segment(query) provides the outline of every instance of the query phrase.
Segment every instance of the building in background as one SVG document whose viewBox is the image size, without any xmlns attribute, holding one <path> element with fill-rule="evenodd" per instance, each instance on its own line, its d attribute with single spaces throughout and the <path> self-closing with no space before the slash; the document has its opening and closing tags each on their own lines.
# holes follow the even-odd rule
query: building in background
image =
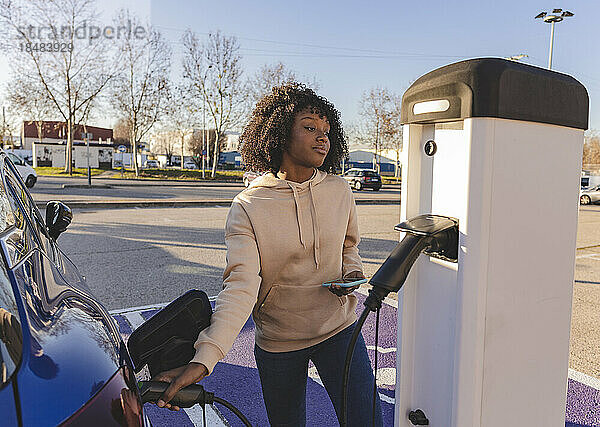
<svg viewBox="0 0 600 427">
<path fill-rule="evenodd" d="M 218 163 L 220 168 L 228 170 L 236 169 L 240 169 L 243 167 L 241 154 L 237 151 L 225 151 L 220 153 L 219 157 L 219 161 Z"/>
<path fill-rule="evenodd" d="M 350 168 L 373 169 L 377 169 L 377 162 L 375 154 L 373 150 L 365 149 L 360 149 L 356 150 L 350 150 L 348 160 L 344 165 L 344 171 Z M 389 175 L 393 175 L 396 170 L 396 163 L 398 162 L 399 167 L 399 160 L 396 160 L 395 155 L 391 150 L 384 150 L 378 155 L 380 168 L 380 173 Z"/>
<path fill-rule="evenodd" d="M 158 161 L 161 168 L 168 167 L 180 167 L 181 163 L 181 132 L 167 129 L 153 133 L 149 140 L 149 145 L 148 158 L 155 159 Z M 207 148 L 211 135 L 214 140 L 214 130 L 208 128 L 205 132 L 205 146 L 203 151 L 202 142 L 203 129 L 199 128 L 195 128 L 185 132 L 184 139 L 184 162 L 193 162 L 202 165 L 202 155 L 206 155 L 206 167 L 209 168 L 213 158 L 205 153 L 212 153 L 212 146 Z M 237 152 L 239 141 L 240 133 L 236 132 L 229 132 L 222 137 L 221 150 L 218 162 L 219 167 L 226 165 L 227 168 L 235 168 L 239 167 L 239 160 L 233 152 Z"/>
<path fill-rule="evenodd" d="M 239 139 L 241 134 L 238 132 L 228 132 L 225 136 L 225 141 L 223 145 L 222 151 L 224 152 L 228 152 L 237 151 L 239 147 Z"/>
<path fill-rule="evenodd" d="M 33 167 L 47 166 L 56 167 L 65 167 L 66 139 L 66 122 L 52 121 L 41 122 L 42 138 L 39 139 L 37 123 L 33 121 L 24 121 L 21 132 L 21 140 L 22 146 L 21 150 L 31 152 Z M 84 128 L 89 136 L 89 165 L 94 168 L 111 168 L 114 148 L 113 143 L 113 130 L 94 126 L 77 125 L 73 133 L 73 163 L 76 168 L 83 168 L 88 166 L 88 149 L 84 135 Z"/>
<path fill-rule="evenodd" d="M 35 121 L 24 121 L 21 132 L 22 149 L 28 150 L 32 150 L 32 143 L 42 143 L 51 144 L 53 143 L 66 144 L 66 126 L 65 122 L 53 121 L 43 121 L 41 125 L 42 129 L 42 136 L 41 141 L 38 135 L 38 129 Z M 113 130 L 94 126 L 85 126 L 87 133 L 93 134 L 90 143 L 95 143 L 103 145 L 113 145 Z M 73 134 L 73 143 L 83 143 L 84 141 L 82 134 L 84 133 L 84 125 L 79 125 L 75 127 Z"/>
</svg>

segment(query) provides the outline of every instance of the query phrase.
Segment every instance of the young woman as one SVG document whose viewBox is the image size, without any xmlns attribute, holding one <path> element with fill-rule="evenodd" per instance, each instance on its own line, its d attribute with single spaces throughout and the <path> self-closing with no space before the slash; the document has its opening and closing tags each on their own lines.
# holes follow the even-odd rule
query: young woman
<svg viewBox="0 0 600 427">
<path fill-rule="evenodd" d="M 293 83 L 275 88 L 258 103 L 240 139 L 242 157 L 247 168 L 266 172 L 234 198 L 226 223 L 227 266 L 224 272 L 224 289 L 218 296 L 210 327 L 201 332 L 195 345 L 196 355 L 188 365 L 159 374 L 154 380 L 171 382 L 157 405 L 177 409 L 168 403 L 178 390 L 201 379 L 212 371 L 216 363 L 225 356 L 251 313 L 256 324 L 255 357 L 260 376 L 264 400 L 270 423 L 274 426 L 304 426 L 306 421 L 306 389 L 309 359 L 313 361 L 340 419 L 344 359 L 356 319 L 355 309 L 358 299 L 351 293 L 357 288 L 325 287 L 321 283 L 336 280 L 352 281 L 364 277 L 358 251 L 359 235 L 355 203 L 351 189 L 343 179 L 332 174 L 348 152 L 338 112 L 327 100 L 302 85 Z M 360 336 L 354 354 L 349 387 L 348 425 L 371 425 L 373 373 L 362 336 Z M 376 425 L 382 425 L 381 404 L 377 396 Z"/>
</svg>

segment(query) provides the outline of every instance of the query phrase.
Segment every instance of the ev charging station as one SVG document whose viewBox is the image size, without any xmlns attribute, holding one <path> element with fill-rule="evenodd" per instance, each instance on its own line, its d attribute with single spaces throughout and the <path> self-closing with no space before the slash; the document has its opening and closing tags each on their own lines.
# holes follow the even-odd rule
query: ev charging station
<svg viewBox="0 0 600 427">
<path fill-rule="evenodd" d="M 458 262 L 423 254 L 415 262 L 398 297 L 398 333 L 395 425 L 405 427 L 419 424 L 409 420 L 409 414 L 420 408 L 432 427 L 564 426 L 568 369 L 570 326 L 583 137 L 588 121 L 588 97 L 584 86 L 568 75 L 501 59 L 488 58 L 463 61 L 437 69 L 419 78 L 405 93 L 402 103 L 403 139 L 401 221 L 429 213 L 458 220 Z"/>
</svg>

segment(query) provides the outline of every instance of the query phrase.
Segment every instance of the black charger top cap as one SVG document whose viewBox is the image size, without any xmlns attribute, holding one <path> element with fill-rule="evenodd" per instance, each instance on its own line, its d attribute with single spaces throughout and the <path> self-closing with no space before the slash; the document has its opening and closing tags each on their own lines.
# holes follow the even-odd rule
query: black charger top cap
<svg viewBox="0 0 600 427">
<path fill-rule="evenodd" d="M 542 123 L 562 126 L 584 130 L 588 128 L 589 100 L 585 87 L 574 78 L 566 74 L 513 61 L 497 58 L 481 58 L 467 60 L 445 66 L 425 74 L 413 83 L 403 96 L 401 111 L 401 120 L 403 124 L 424 124 L 448 122 L 478 117 L 499 118 Z"/>
</svg>

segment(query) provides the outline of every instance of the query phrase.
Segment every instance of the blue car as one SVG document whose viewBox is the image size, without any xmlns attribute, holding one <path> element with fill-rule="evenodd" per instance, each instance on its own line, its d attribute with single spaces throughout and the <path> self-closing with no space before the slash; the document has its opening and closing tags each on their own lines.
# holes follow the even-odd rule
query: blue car
<svg viewBox="0 0 600 427">
<path fill-rule="evenodd" d="M 119 333 L 117 325 L 105 308 L 92 296 L 81 274 L 56 243 L 57 236 L 66 229 L 72 217 L 70 209 L 60 202 L 49 202 L 46 211 L 46 219 L 42 217 L 17 171 L 4 152 L 0 152 L 0 251 L 2 255 L 0 262 L 0 409 L 2 426 L 143 426 L 149 423 L 144 415 L 129 355 Z"/>
</svg>

